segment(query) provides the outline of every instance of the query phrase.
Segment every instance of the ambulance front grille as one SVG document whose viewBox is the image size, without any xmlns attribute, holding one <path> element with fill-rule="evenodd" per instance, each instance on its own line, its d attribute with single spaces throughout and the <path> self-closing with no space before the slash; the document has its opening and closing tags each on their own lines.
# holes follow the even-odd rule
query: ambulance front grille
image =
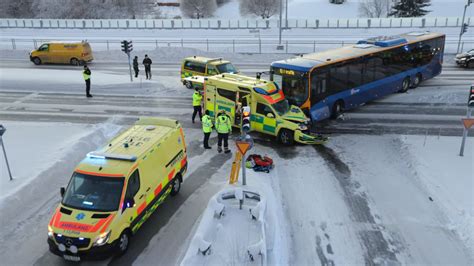
<svg viewBox="0 0 474 266">
<path fill-rule="evenodd" d="M 75 246 L 78 248 L 84 248 L 88 247 L 90 243 L 90 239 L 88 238 L 81 238 L 69 237 L 61 235 L 55 233 L 54 235 L 55 239 L 58 244 L 64 244 L 66 247 Z"/>
</svg>

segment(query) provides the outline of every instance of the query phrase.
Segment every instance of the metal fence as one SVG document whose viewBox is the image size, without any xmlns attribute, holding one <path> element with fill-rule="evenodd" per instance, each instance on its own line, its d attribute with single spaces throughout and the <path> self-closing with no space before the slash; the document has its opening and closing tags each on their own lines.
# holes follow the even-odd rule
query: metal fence
<svg viewBox="0 0 474 266">
<path fill-rule="evenodd" d="M 156 20 L 128 19 L 90 20 L 89 19 L 75 20 L 53 19 L 0 19 L 0 28 L 24 28 L 67 29 L 261 29 L 278 28 L 280 21 L 275 19 L 264 20 L 260 19 L 235 20 L 215 19 L 161 19 Z M 426 17 L 418 18 L 363 18 L 341 19 L 291 19 L 283 21 L 284 28 L 410 28 L 417 27 L 421 28 L 428 27 L 432 28 L 453 27 L 460 27 L 462 20 L 460 17 Z M 471 20 L 474 21 L 474 17 L 467 17 L 465 22 L 470 26 Z"/>
<path fill-rule="evenodd" d="M 163 48 L 188 48 L 197 49 L 208 52 L 245 53 L 261 54 L 266 53 L 286 53 L 290 54 L 318 52 L 345 45 L 355 44 L 357 41 L 335 41 L 313 40 L 286 40 L 282 41 L 283 49 L 277 49 L 279 40 L 254 38 L 256 39 L 164 39 L 151 40 L 149 39 L 144 40 L 136 39 L 132 39 L 134 50 L 151 50 Z M 0 38 L 0 49 L 27 50 L 35 49 L 44 42 L 53 41 L 49 39 L 16 39 Z M 88 40 L 94 51 L 121 51 L 121 46 L 120 40 L 107 40 L 95 39 L 93 40 Z M 457 45 L 457 41 L 453 40 L 446 40 L 445 53 L 456 53 Z M 474 40 L 461 41 L 461 50 L 468 49 L 474 47 Z M 59 41 L 55 38 L 54 41 Z M 69 42 L 73 40 L 66 40 Z"/>
</svg>

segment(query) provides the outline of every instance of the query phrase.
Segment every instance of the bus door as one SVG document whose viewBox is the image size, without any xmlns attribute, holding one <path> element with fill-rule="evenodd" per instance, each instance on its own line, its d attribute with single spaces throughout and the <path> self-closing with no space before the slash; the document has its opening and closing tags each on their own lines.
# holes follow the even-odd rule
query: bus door
<svg viewBox="0 0 474 266">
<path fill-rule="evenodd" d="M 311 108 L 310 110 L 311 118 L 316 121 L 325 119 L 330 116 L 330 108 L 327 97 L 329 96 L 329 74 L 326 70 L 318 73 L 313 72 L 311 75 Z"/>
</svg>

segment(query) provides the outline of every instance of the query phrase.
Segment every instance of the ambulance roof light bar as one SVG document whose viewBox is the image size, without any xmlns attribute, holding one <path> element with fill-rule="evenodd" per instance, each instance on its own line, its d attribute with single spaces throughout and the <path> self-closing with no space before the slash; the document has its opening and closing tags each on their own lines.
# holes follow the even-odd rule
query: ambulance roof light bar
<svg viewBox="0 0 474 266">
<path fill-rule="evenodd" d="M 106 153 L 94 151 L 87 154 L 88 159 L 89 158 L 96 159 L 110 159 L 127 161 L 134 162 L 137 160 L 137 157 L 132 155 L 124 155 L 120 154 Z"/>
</svg>

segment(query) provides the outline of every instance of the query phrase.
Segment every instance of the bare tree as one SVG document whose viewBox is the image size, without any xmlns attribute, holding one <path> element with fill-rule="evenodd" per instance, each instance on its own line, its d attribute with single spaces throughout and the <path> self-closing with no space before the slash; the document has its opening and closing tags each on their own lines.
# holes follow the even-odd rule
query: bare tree
<svg viewBox="0 0 474 266">
<path fill-rule="evenodd" d="M 261 19 L 267 19 L 276 14 L 279 10 L 279 1 L 281 0 L 240 0 L 240 13 L 243 15 L 253 15 L 258 16 L 263 18 Z"/>
<path fill-rule="evenodd" d="M 0 3 L 0 15 L 1 17 L 12 18 L 27 18 L 32 16 L 31 8 L 33 1 L 34 0 L 1 0 Z"/>
<path fill-rule="evenodd" d="M 377 18 L 382 17 L 386 17 L 388 13 L 390 2 L 390 0 L 362 0 L 359 4 L 359 12 L 362 17 Z"/>
<path fill-rule="evenodd" d="M 199 19 L 204 17 L 208 17 L 212 16 L 217 8 L 216 0 L 181 0 L 181 4 L 180 7 L 182 12 L 186 17 Z"/>
</svg>

